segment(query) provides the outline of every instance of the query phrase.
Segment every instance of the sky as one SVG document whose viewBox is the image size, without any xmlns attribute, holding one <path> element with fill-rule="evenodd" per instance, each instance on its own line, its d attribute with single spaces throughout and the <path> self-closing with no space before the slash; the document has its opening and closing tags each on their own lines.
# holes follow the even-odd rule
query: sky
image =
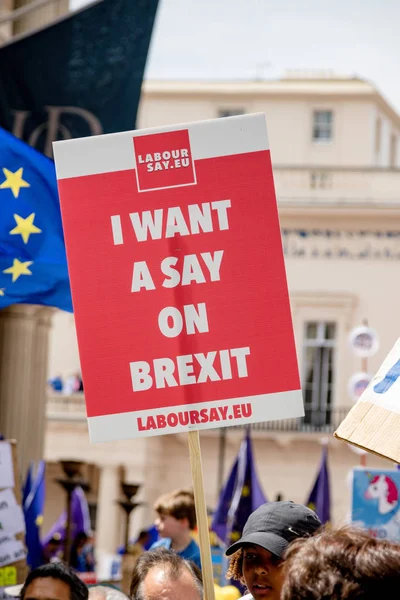
<svg viewBox="0 0 400 600">
<path fill-rule="evenodd" d="M 328 70 L 340 75 L 356 75 L 374 83 L 389 102 L 400 113 L 400 38 L 398 25 L 400 21 L 400 0 L 160 0 L 145 76 L 149 79 L 233 80 L 275 79 L 284 76 L 286 70 Z M 91 0 L 70 0 L 71 9 L 86 5 Z"/>
</svg>

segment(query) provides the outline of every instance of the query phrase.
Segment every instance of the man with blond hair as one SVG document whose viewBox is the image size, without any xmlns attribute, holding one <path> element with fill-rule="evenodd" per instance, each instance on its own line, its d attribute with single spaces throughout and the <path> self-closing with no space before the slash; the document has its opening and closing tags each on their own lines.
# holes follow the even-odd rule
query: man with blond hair
<svg viewBox="0 0 400 600">
<path fill-rule="evenodd" d="M 154 508 L 158 515 L 155 521 L 155 525 L 162 539 L 151 546 L 151 550 L 159 547 L 163 547 L 174 551 L 184 559 L 193 561 L 199 569 L 201 569 L 200 552 L 198 545 L 192 537 L 191 532 L 196 528 L 196 520 L 194 496 L 190 490 L 186 490 L 180 489 L 159 497 L 155 503 Z"/>
</svg>

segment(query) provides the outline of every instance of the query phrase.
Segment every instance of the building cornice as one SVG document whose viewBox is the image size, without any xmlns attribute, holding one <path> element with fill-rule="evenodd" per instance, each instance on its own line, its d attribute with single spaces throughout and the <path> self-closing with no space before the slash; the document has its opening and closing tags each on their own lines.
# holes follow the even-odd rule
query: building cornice
<svg viewBox="0 0 400 600">
<path fill-rule="evenodd" d="M 168 97 L 172 98 L 192 96 L 212 98 L 235 99 L 245 100 L 246 96 L 250 99 L 281 100 L 311 99 L 320 102 L 326 102 L 342 100 L 349 101 L 368 101 L 379 106 L 380 110 L 400 128 L 400 116 L 372 84 L 359 78 L 307 79 L 288 79 L 257 81 L 244 80 L 240 81 L 181 81 L 147 80 L 143 83 L 142 95 L 145 100 L 154 97 Z"/>
</svg>

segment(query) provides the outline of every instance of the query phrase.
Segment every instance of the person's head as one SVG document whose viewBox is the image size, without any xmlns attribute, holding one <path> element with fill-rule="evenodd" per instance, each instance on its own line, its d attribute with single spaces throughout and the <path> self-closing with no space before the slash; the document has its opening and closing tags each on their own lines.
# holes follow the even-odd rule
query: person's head
<svg viewBox="0 0 400 600">
<path fill-rule="evenodd" d="M 89 587 L 89 600 L 128 600 L 128 597 L 121 591 L 113 587 L 105 585 L 96 585 Z"/>
<path fill-rule="evenodd" d="M 20 600 L 88 600 L 88 588 L 75 573 L 73 570 L 61 563 L 51 563 L 33 570 L 29 573 L 21 590 L 20 596 Z"/>
<path fill-rule="evenodd" d="M 244 527 L 242 537 L 227 549 L 226 554 L 231 557 L 230 564 L 227 577 L 238 580 L 245 584 L 255 600 L 261 600 L 265 598 L 269 600 L 279 600 L 283 581 L 283 556 L 290 543 L 297 539 L 313 535 L 322 525 L 315 512 L 304 506 L 290 502 L 274 502 L 262 505 L 250 515 Z"/>
<path fill-rule="evenodd" d="M 172 539 L 179 537 L 185 532 L 192 530 L 196 527 L 196 519 L 194 497 L 193 492 L 186 490 L 177 490 L 159 497 L 154 506 L 155 511 L 157 512 L 158 516 L 155 522 L 156 527 L 161 537 L 168 537 Z"/>
<path fill-rule="evenodd" d="M 145 552 L 138 560 L 134 568 L 130 590 L 131 600 L 150 600 L 161 598 L 165 600 L 202 600 L 203 592 L 201 572 L 192 562 L 187 561 L 171 550 L 164 548 L 158 548 L 152 551 Z"/>
<path fill-rule="evenodd" d="M 365 531 L 353 528 L 344 528 L 336 530 L 325 529 L 314 537 L 297 541 L 291 545 L 286 554 L 286 561 L 284 571 L 285 580 L 282 590 L 282 600 L 321 600 L 327 598 L 334 600 L 374 600 L 393 597 L 394 590 L 400 590 L 400 545 L 370 537 Z"/>
<path fill-rule="evenodd" d="M 48 542 L 46 545 L 46 549 L 50 552 L 56 552 L 60 549 L 61 545 L 61 541 L 60 537 L 56 536 L 53 536 Z"/>
<path fill-rule="evenodd" d="M 88 541 L 89 540 L 88 536 L 85 532 L 81 531 L 80 533 L 79 531 L 75 538 L 73 544 L 77 549 L 83 548 Z"/>
</svg>

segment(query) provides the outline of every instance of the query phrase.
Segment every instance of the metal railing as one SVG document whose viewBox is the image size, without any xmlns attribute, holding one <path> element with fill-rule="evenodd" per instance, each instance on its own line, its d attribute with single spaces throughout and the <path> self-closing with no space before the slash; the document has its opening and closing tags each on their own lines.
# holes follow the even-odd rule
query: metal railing
<svg viewBox="0 0 400 600">
<path fill-rule="evenodd" d="M 84 394 L 82 392 L 69 395 L 53 392 L 55 393 L 49 393 L 47 399 L 47 407 L 46 414 L 48 419 L 64 421 L 73 420 L 82 420 L 86 419 L 86 410 Z"/>
<path fill-rule="evenodd" d="M 307 411 L 307 417 L 281 420 L 258 423 L 254 423 L 250 426 L 252 430 L 256 431 L 314 433 L 332 433 L 339 425 L 346 416 L 351 407 L 339 407 L 331 410 L 322 412 L 317 410 Z M 61 393 L 49 393 L 47 403 L 47 418 L 51 420 L 69 421 L 74 420 L 82 420 L 86 419 L 86 413 L 85 402 L 83 393 L 78 393 L 70 395 L 65 395 Z M 233 426 L 233 429 L 237 429 L 245 426 Z"/>
<path fill-rule="evenodd" d="M 338 407 L 328 412 L 324 412 L 316 410 L 307 412 L 307 417 L 272 421 L 252 424 L 251 429 L 255 431 L 297 432 L 304 433 L 331 433 L 337 429 L 348 413 L 351 407 Z"/>
</svg>

